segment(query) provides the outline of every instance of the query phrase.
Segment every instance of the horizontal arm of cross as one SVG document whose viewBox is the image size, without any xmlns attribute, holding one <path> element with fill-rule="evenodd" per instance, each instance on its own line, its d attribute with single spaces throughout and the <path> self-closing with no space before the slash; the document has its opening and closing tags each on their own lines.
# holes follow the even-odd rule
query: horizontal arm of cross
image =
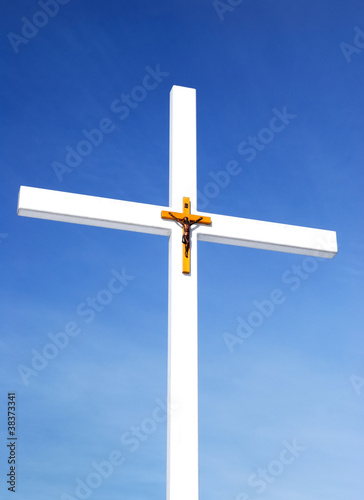
<svg viewBox="0 0 364 500">
<path fill-rule="evenodd" d="M 219 243 L 277 251 L 321 257 L 332 258 L 338 251 L 335 231 L 317 229 L 270 222 L 212 214 L 212 222 L 211 226 L 198 227 L 197 240 Z"/>
<path fill-rule="evenodd" d="M 18 207 L 18 215 L 66 222 L 147 233 L 160 235 L 169 236 L 171 231 L 160 217 L 161 206 L 131 202 L 86 195 L 82 195 L 51 190 L 21 186 L 19 194 Z"/>
<path fill-rule="evenodd" d="M 111 199 L 22 186 L 19 193 L 18 210 L 18 215 L 89 225 L 169 236 L 171 231 L 160 216 L 162 206 L 152 205 Z M 332 231 L 233 217 L 213 214 L 212 224 L 199 226 L 196 232 L 198 240 L 271 250 L 324 257 L 333 257 L 337 252 L 336 232 Z M 202 216 L 209 220 L 209 215 L 202 213 L 198 215 L 189 215 L 190 220 L 196 220 Z M 166 218 L 173 220 L 167 209 L 162 211 L 168 214 Z M 184 213 L 177 214 L 183 218 Z"/>
</svg>

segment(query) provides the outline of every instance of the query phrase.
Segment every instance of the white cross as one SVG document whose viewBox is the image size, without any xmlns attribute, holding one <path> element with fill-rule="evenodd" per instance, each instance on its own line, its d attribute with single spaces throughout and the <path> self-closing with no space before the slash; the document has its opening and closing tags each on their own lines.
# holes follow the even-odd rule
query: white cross
<svg viewBox="0 0 364 500">
<path fill-rule="evenodd" d="M 167 488 L 167 500 L 198 500 L 198 369 L 197 306 L 197 245 L 194 240 L 207 241 L 323 257 L 332 257 L 337 253 L 336 232 L 212 214 L 197 213 L 202 216 L 211 216 L 211 225 L 195 225 L 192 234 L 192 242 L 190 254 L 191 269 L 188 274 L 181 273 L 181 259 L 182 255 L 181 230 L 176 222 L 161 218 L 161 211 L 181 211 L 183 197 L 190 197 L 192 213 L 196 213 L 197 190 L 196 157 L 196 98 L 195 89 L 173 86 L 170 96 L 170 184 L 169 207 L 160 206 L 26 187 L 20 187 L 18 210 L 18 215 L 169 236 L 168 386 Z M 186 312 L 181 314 L 181 303 Z"/>
</svg>

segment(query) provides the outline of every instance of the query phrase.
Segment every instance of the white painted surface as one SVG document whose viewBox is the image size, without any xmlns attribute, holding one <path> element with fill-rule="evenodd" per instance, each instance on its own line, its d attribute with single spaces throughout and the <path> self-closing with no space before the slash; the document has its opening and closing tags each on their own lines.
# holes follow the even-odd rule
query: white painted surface
<svg viewBox="0 0 364 500">
<path fill-rule="evenodd" d="M 191 249 L 191 272 L 188 276 L 182 273 L 182 229 L 174 222 L 161 219 L 161 210 L 182 212 L 182 200 L 184 196 L 191 199 L 191 212 L 196 215 L 196 104 L 195 89 L 174 86 L 171 91 L 170 150 L 170 207 L 164 207 L 27 187 L 21 187 L 19 195 L 18 214 L 25 216 L 170 236 L 169 247 L 169 322 L 168 345 L 168 428 L 167 451 L 167 500 L 198 500 L 198 405 L 197 298 L 197 240 L 244 246 L 326 257 L 332 257 L 337 251 L 336 232 L 218 215 L 200 213 L 212 218 L 212 226 L 199 226 L 194 228 Z"/>
<path fill-rule="evenodd" d="M 161 209 L 168 210 L 168 207 L 161 207 L 154 205 L 144 204 L 104 198 L 22 186 L 19 193 L 18 208 L 18 215 L 89 225 L 163 235 L 168 236 L 170 233 L 170 229 L 161 218 Z"/>
<path fill-rule="evenodd" d="M 174 222 L 170 221 L 167 226 L 172 227 L 169 250 L 169 324 L 168 357 L 168 413 L 169 417 L 167 425 L 167 500 L 198 500 L 199 495 L 198 480 L 198 362 L 197 285 L 197 241 L 192 241 L 190 253 L 191 271 L 189 275 L 182 273 L 182 229 Z M 183 197 L 189 197 L 191 202 L 191 214 L 196 206 L 196 107 L 195 90 L 174 86 L 171 93 L 170 150 L 170 205 L 175 211 L 182 212 Z"/>
<path fill-rule="evenodd" d="M 161 210 L 173 210 L 166 207 L 104 198 L 22 186 L 19 193 L 18 215 L 89 225 L 163 235 L 168 236 L 171 232 L 171 228 L 160 217 Z M 197 236 L 198 240 L 264 249 L 318 256 L 323 257 L 333 257 L 337 252 L 336 232 L 332 231 L 226 216 L 207 213 L 199 214 L 213 217 L 211 226 L 198 226 L 193 229 L 193 234 Z M 172 209 L 178 211 L 182 211 L 182 197 L 180 204 Z"/>
<path fill-rule="evenodd" d="M 183 196 L 189 197 L 191 202 L 191 213 L 195 213 L 196 208 L 197 186 L 196 147 L 196 89 L 177 86 L 173 86 L 170 95 L 170 182 L 169 203 L 172 210 L 178 212 L 182 211 L 182 200 Z"/>
<path fill-rule="evenodd" d="M 255 220 L 211 214 L 205 214 L 211 217 L 212 221 L 211 226 L 198 226 L 196 231 L 198 240 L 263 249 L 323 257 L 332 258 L 337 252 L 336 232 L 331 231 Z"/>
</svg>

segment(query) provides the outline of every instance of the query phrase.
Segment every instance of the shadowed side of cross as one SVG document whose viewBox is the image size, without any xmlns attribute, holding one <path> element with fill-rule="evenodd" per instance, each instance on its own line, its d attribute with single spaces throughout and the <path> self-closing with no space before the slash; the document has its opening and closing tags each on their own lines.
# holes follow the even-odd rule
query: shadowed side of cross
<svg viewBox="0 0 364 500">
<path fill-rule="evenodd" d="M 21 187 L 19 195 L 18 214 L 25 216 L 169 236 L 168 353 L 168 410 L 167 433 L 167 500 L 198 500 L 198 394 L 197 307 L 197 245 L 183 244 L 184 266 L 182 274 L 180 263 L 181 242 L 180 229 L 177 224 L 170 224 L 167 219 L 175 222 L 187 217 L 189 222 L 199 223 L 194 232 L 198 240 L 324 257 L 332 257 L 337 253 L 336 232 L 213 214 L 211 225 L 210 214 L 198 213 L 196 209 L 197 195 L 196 152 L 196 101 L 194 89 L 175 86 L 171 90 L 170 111 L 170 186 L 169 207 L 165 207 L 26 187 Z M 182 302 L 187 313 L 181 322 L 180 306 Z M 183 199 L 187 200 L 182 212 L 177 212 Z"/>
</svg>

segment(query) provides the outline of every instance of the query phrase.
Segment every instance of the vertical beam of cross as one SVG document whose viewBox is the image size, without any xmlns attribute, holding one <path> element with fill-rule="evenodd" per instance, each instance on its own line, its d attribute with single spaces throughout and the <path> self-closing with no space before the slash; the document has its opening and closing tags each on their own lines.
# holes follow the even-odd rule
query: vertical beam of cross
<svg viewBox="0 0 364 500">
<path fill-rule="evenodd" d="M 198 500 L 199 493 L 198 476 L 198 365 L 197 314 L 197 242 L 192 242 L 190 251 L 191 257 L 191 269 L 189 274 L 182 274 L 181 269 L 181 228 L 173 222 L 169 245 L 169 304 L 168 355 L 168 414 L 167 447 L 167 500 Z M 173 211 L 180 211 L 183 197 L 190 197 L 191 211 L 196 211 L 197 184 L 196 173 L 196 98 L 195 89 L 174 86 L 171 92 L 170 103 L 170 194 L 169 205 Z"/>
</svg>

